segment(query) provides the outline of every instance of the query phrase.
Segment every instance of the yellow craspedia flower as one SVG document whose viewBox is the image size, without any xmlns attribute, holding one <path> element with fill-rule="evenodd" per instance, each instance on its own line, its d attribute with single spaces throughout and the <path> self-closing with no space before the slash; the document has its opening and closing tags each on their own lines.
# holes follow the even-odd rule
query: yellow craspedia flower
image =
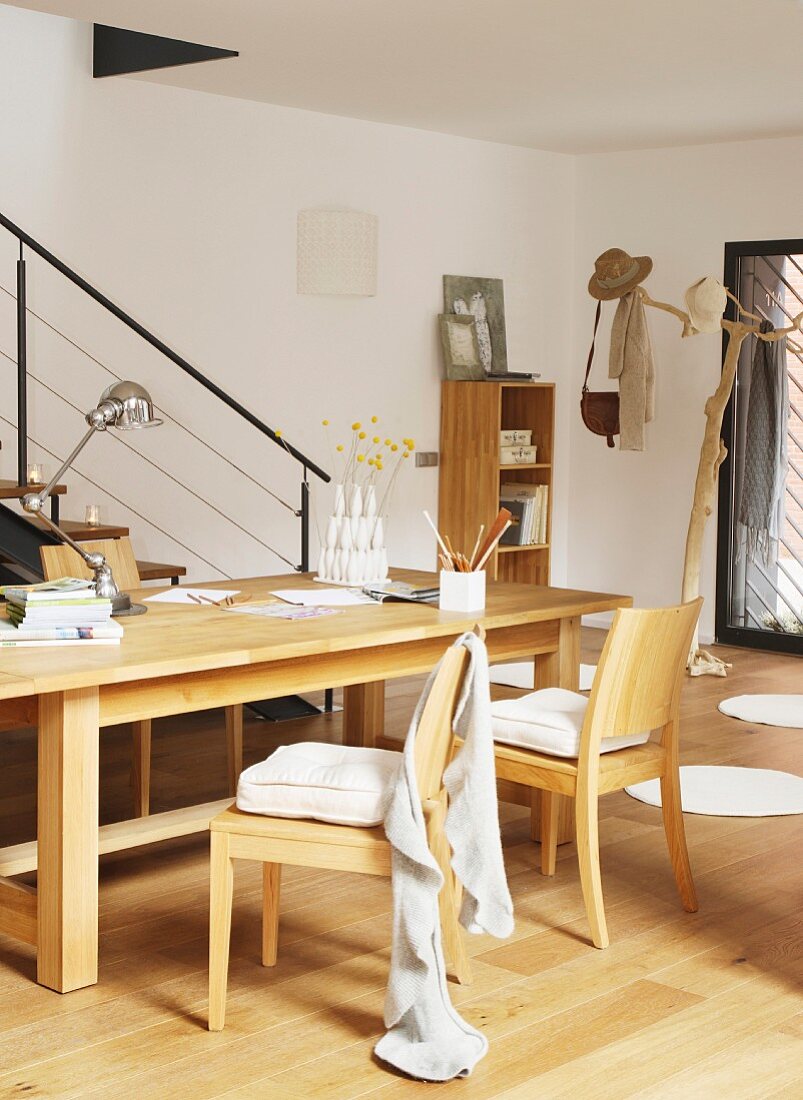
<svg viewBox="0 0 803 1100">
<path fill-rule="evenodd" d="M 361 463 L 365 461 L 365 455 L 363 454 L 358 454 L 357 457 L 357 462 Z"/>
<path fill-rule="evenodd" d="M 380 442 L 380 437 L 375 435 L 372 439 L 373 444 L 379 444 Z"/>
<path fill-rule="evenodd" d="M 383 465 L 381 461 L 377 461 L 376 466 L 379 471 L 383 470 Z"/>
<path fill-rule="evenodd" d="M 361 427 L 361 422 L 354 422 L 351 427 L 352 427 L 352 430 L 356 431 L 360 429 Z"/>
<path fill-rule="evenodd" d="M 282 431 L 277 429 L 274 433 L 275 437 L 278 439 L 282 437 Z"/>
<path fill-rule="evenodd" d="M 386 438 L 384 442 L 386 446 L 390 447 L 392 445 L 392 441 L 390 438 Z"/>
<path fill-rule="evenodd" d="M 325 426 L 329 426 L 329 420 L 327 419 L 323 419 L 322 421 L 322 425 Z"/>
<path fill-rule="evenodd" d="M 392 452 L 394 452 L 398 451 L 398 445 L 394 444 L 392 444 L 390 448 Z"/>
<path fill-rule="evenodd" d="M 366 434 L 364 431 L 360 431 L 362 432 L 359 432 L 358 437 L 360 440 L 364 440 L 366 438 Z"/>
<path fill-rule="evenodd" d="M 411 452 L 415 450 L 415 446 L 413 441 L 411 439 L 408 444 L 408 448 Z"/>
<path fill-rule="evenodd" d="M 343 452 L 344 448 L 343 444 L 338 444 L 336 448 L 337 452 Z"/>
<path fill-rule="evenodd" d="M 405 460 L 406 459 L 409 457 L 409 453 L 408 451 L 404 451 L 402 456 Z"/>
<path fill-rule="evenodd" d="M 378 417 L 376 416 L 372 416 L 371 419 L 371 423 L 372 423 L 376 424 L 378 421 Z"/>
<path fill-rule="evenodd" d="M 376 456 L 377 461 L 381 461 L 383 456 L 382 455 L 381 453 L 378 453 Z"/>
</svg>

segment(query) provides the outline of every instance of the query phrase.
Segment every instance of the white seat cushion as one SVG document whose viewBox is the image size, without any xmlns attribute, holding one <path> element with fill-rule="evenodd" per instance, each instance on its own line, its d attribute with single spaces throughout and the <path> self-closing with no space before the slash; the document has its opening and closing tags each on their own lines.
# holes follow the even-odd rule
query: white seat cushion
<svg viewBox="0 0 803 1100">
<path fill-rule="evenodd" d="M 561 688 L 547 688 L 513 699 L 499 701 L 492 704 L 492 728 L 495 741 L 560 757 L 573 758 L 579 755 L 580 737 L 588 701 L 585 696 Z M 645 743 L 650 737 L 648 732 L 621 737 L 603 738 L 599 752 L 604 753 L 631 746 Z"/>
<path fill-rule="evenodd" d="M 293 818 L 312 818 L 323 822 L 359 826 L 376 826 L 382 822 L 382 801 L 385 790 L 396 774 L 401 762 L 401 754 L 388 750 L 312 742 L 279 747 L 269 758 L 244 770 L 239 778 L 236 801 L 238 809 L 256 814 Z"/>
</svg>

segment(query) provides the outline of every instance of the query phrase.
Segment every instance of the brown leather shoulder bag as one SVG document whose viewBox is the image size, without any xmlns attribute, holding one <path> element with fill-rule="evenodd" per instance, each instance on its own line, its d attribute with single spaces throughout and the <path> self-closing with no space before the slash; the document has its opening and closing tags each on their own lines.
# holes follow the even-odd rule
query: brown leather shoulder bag
<svg viewBox="0 0 803 1100">
<path fill-rule="evenodd" d="M 619 394 L 615 391 L 590 391 L 587 384 L 594 356 L 596 336 L 601 314 L 601 300 L 597 305 L 592 342 L 588 358 L 584 382 L 581 394 L 581 413 L 584 424 L 593 433 L 607 437 L 607 446 L 614 448 L 614 436 L 620 433 L 619 412 Z"/>
</svg>

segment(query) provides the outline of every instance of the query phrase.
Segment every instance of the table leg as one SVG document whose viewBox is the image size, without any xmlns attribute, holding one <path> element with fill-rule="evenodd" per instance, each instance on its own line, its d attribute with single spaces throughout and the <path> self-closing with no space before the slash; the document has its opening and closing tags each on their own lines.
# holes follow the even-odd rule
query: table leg
<svg viewBox="0 0 803 1100">
<path fill-rule="evenodd" d="M 384 707 L 385 685 L 384 680 L 368 683 L 346 686 L 343 691 L 343 743 L 349 745 L 374 747 L 376 735 L 384 733 Z"/>
<path fill-rule="evenodd" d="M 99 711 L 97 687 L 41 695 L 39 702 L 38 765 L 38 864 L 37 885 L 38 907 L 38 982 L 61 993 L 97 983 L 98 927 L 98 797 Z"/>
<path fill-rule="evenodd" d="M 537 690 L 547 687 L 560 687 L 574 691 L 579 690 L 580 652 L 580 617 L 574 617 L 560 620 L 558 649 L 554 652 L 536 657 L 535 686 Z M 553 798 L 557 805 L 557 831 L 559 844 L 574 841 L 574 799 L 554 794 Z M 541 792 L 533 788 L 531 807 L 531 835 L 533 840 L 541 840 Z"/>
</svg>

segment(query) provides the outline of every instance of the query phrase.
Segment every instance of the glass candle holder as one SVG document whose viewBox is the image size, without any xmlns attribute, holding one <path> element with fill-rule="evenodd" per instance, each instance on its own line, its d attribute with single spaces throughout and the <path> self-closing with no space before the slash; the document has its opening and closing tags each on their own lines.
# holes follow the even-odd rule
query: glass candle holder
<svg viewBox="0 0 803 1100">
<path fill-rule="evenodd" d="M 27 469 L 27 483 L 37 485 L 46 483 L 46 475 L 45 466 L 39 462 L 33 462 L 28 464 Z"/>
<path fill-rule="evenodd" d="M 101 522 L 100 515 L 100 505 L 96 504 L 87 504 L 85 512 L 85 522 L 87 526 L 99 526 Z"/>
</svg>

